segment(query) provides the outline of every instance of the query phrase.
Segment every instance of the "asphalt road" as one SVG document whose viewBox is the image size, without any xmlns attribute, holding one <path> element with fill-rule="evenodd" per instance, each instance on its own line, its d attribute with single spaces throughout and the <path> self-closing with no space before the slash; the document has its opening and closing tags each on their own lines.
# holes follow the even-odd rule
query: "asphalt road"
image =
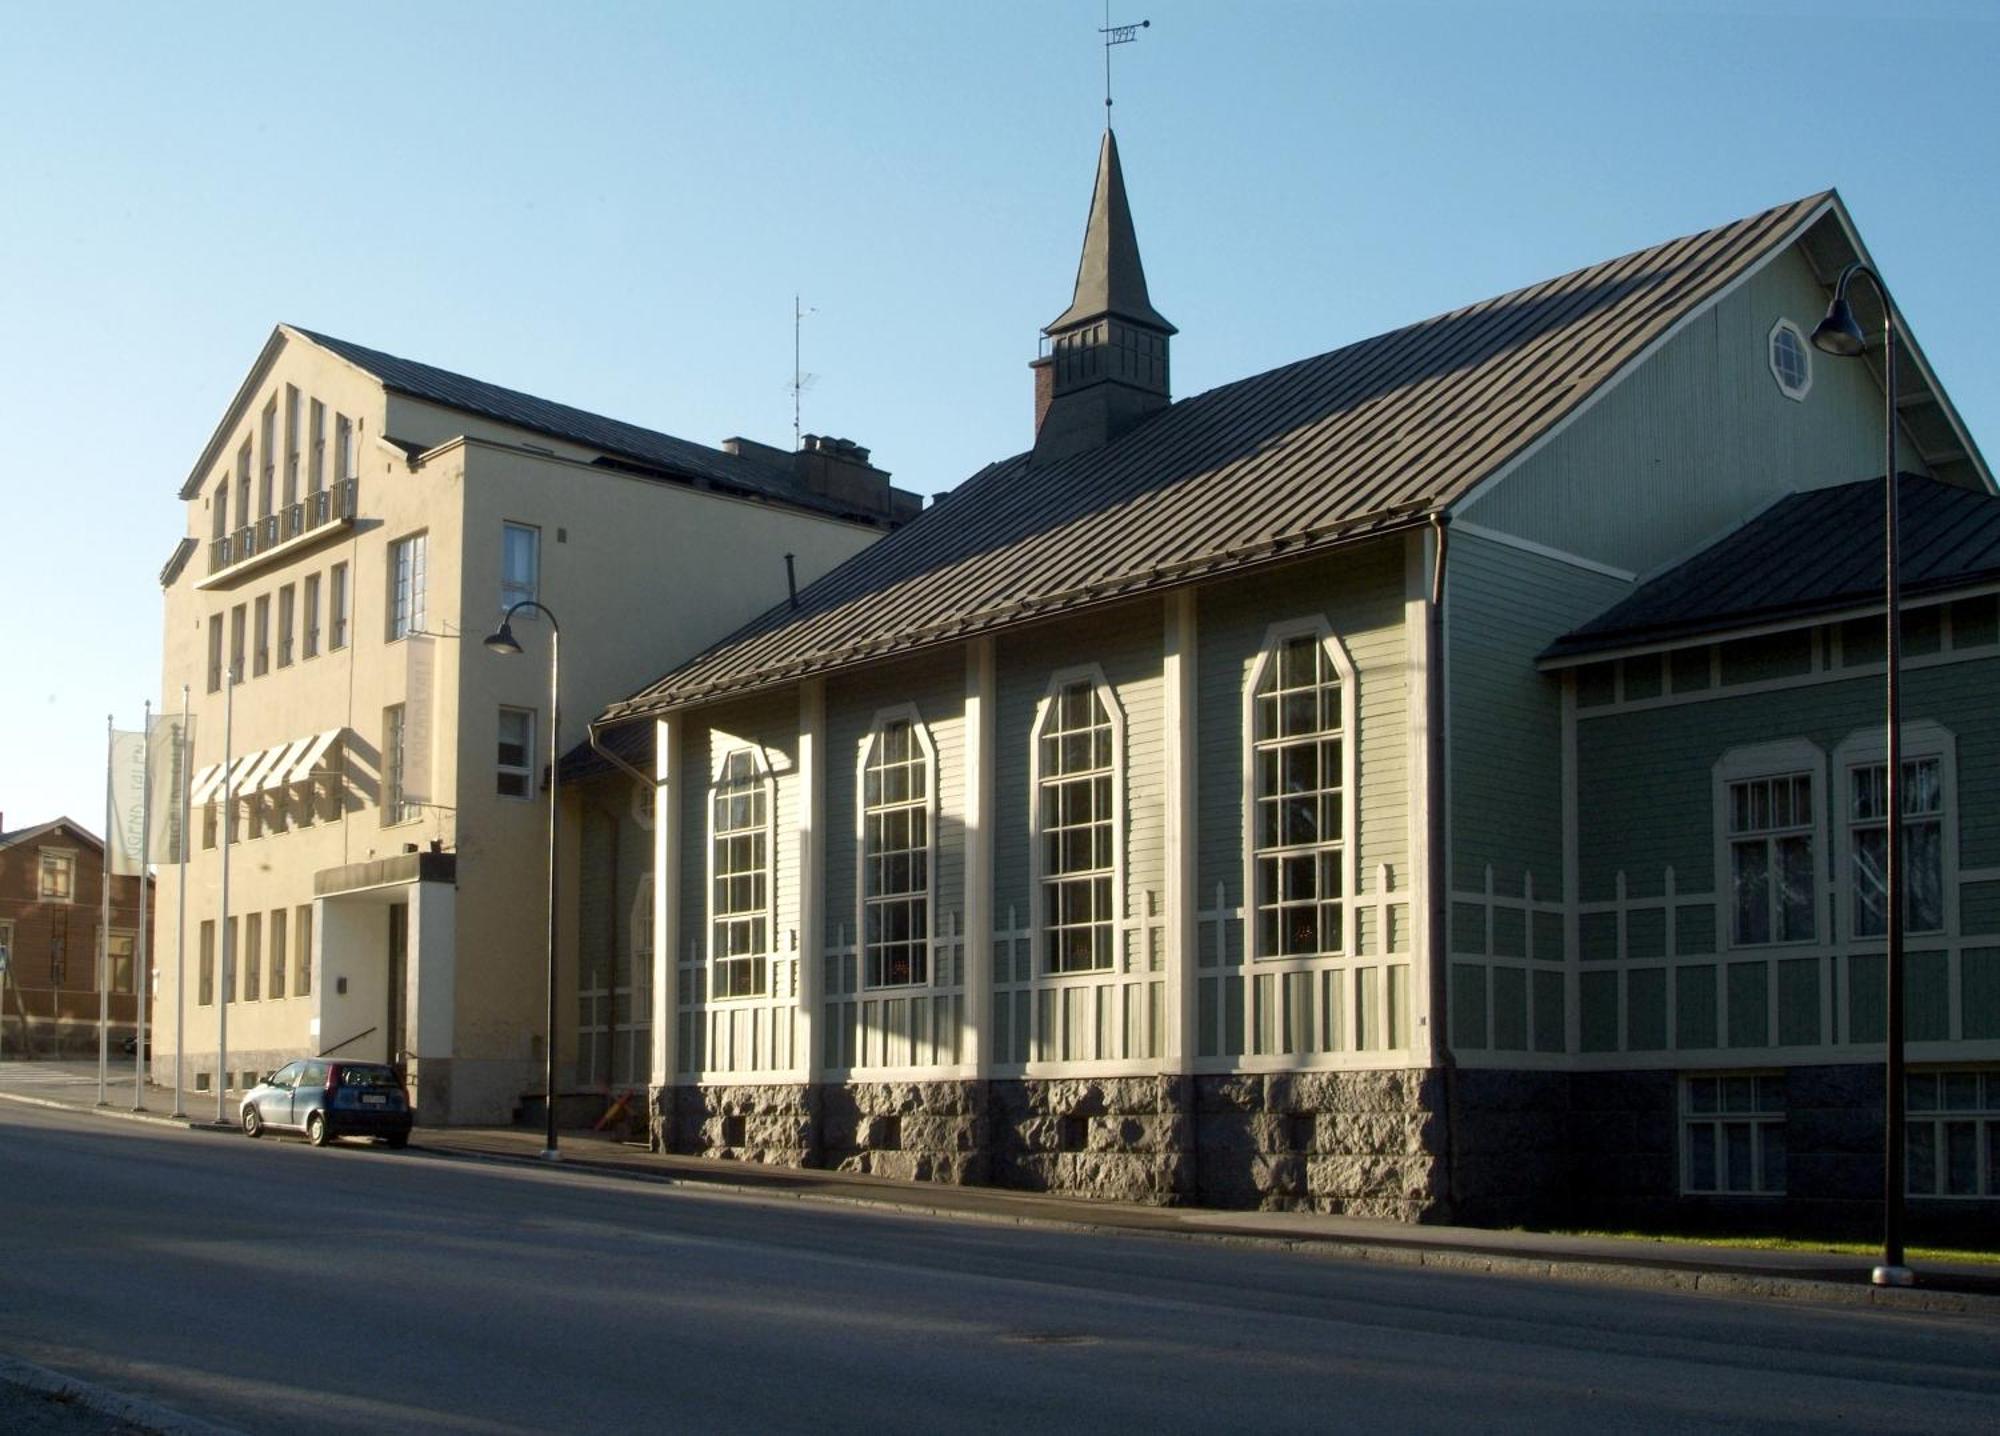
<svg viewBox="0 0 2000 1436">
<path fill-rule="evenodd" d="M 251 1432 L 836 1431 L 1536 1431 L 2000 1430 L 2000 1322 L 1396 1269 L 1205 1243 L 1047 1231 L 653 1186 L 584 1173 L 180 1131 L 0 1104 L 0 1351 Z"/>
</svg>

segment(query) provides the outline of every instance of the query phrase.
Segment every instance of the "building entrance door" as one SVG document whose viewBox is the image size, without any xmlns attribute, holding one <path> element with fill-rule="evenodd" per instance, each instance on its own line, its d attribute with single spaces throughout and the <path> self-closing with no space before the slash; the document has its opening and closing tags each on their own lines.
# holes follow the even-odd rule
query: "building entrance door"
<svg viewBox="0 0 2000 1436">
<path fill-rule="evenodd" d="M 409 922 L 409 906 L 399 902 L 388 906 L 388 972 L 385 1026 L 388 1042 L 389 1060 L 400 1068 L 406 1065 L 409 1049 L 407 1026 L 407 981 Z"/>
</svg>

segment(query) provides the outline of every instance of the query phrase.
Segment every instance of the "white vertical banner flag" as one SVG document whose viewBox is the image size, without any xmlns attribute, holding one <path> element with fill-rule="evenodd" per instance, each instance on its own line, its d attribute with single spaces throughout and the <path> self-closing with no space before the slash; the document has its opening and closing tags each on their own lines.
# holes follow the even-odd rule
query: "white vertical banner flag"
<svg viewBox="0 0 2000 1436">
<path fill-rule="evenodd" d="M 144 838 L 147 767 L 146 736 L 143 732 L 113 731 L 110 742 L 110 829 L 106 837 L 113 875 L 135 876 L 141 872 Z"/>
<path fill-rule="evenodd" d="M 435 639 L 413 634 L 405 640 L 406 656 L 406 678 L 402 774 L 403 802 L 412 805 L 434 803 L 432 750 L 435 724 Z"/>
<path fill-rule="evenodd" d="M 193 718 L 176 713 L 159 713 L 152 718 L 149 746 L 148 781 L 150 792 L 150 860 L 157 864 L 174 864 L 180 862 L 184 853 L 182 795 L 189 778 L 189 760 L 193 747 Z"/>
</svg>

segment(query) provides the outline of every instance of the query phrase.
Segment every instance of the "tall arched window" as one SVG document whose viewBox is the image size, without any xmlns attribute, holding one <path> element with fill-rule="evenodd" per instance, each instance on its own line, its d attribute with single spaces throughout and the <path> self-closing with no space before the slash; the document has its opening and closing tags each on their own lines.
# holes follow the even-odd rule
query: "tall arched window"
<svg viewBox="0 0 2000 1436">
<path fill-rule="evenodd" d="M 1354 703 L 1352 666 L 1324 623 L 1316 620 L 1272 629 L 1252 676 L 1246 726 L 1249 740 L 1248 829 L 1253 952 L 1257 958 L 1310 957 L 1342 953 L 1351 947 L 1344 906 L 1350 887 Z"/>
<path fill-rule="evenodd" d="M 1039 921 L 1044 944 L 1043 972 L 1056 975 L 1114 968 L 1118 915 L 1118 874 L 1121 855 L 1120 770 L 1120 717 L 1101 674 L 1075 671 L 1057 675 L 1041 708 L 1036 730 L 1035 829 L 1039 860 Z"/>
<path fill-rule="evenodd" d="M 719 998 L 762 995 L 766 990 L 771 928 L 772 793 L 768 769 L 754 749 L 740 748 L 726 755 L 713 783 L 710 816 L 710 898 L 712 993 Z"/>
<path fill-rule="evenodd" d="M 934 756 L 926 734 L 910 711 L 882 714 L 863 749 L 860 774 L 861 856 L 860 895 L 865 983 L 870 987 L 914 986 L 929 982 L 934 827 Z"/>
</svg>

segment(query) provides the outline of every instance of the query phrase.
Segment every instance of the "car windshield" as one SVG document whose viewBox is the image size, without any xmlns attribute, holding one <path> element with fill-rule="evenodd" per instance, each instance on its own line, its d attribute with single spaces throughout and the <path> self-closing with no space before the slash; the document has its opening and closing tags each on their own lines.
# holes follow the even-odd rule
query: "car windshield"
<svg viewBox="0 0 2000 1436">
<path fill-rule="evenodd" d="M 342 1087 L 355 1088 L 393 1089 L 400 1085 L 393 1069 L 385 1066 L 348 1065 L 341 1069 L 339 1081 Z"/>
</svg>

